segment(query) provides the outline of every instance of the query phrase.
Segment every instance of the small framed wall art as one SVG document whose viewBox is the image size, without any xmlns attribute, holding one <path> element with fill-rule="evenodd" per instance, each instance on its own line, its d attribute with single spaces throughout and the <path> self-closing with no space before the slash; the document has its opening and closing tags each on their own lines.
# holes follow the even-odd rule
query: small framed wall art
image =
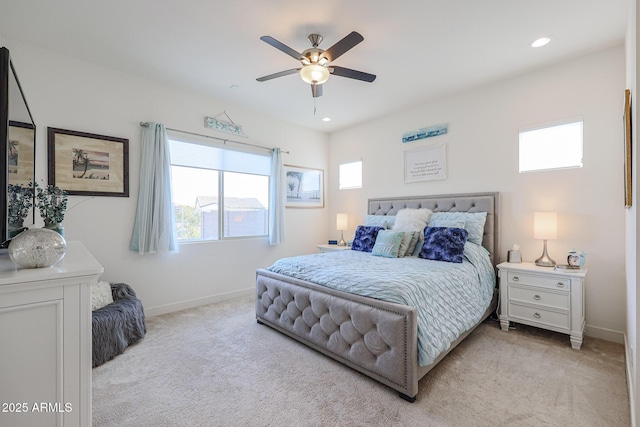
<svg viewBox="0 0 640 427">
<path fill-rule="evenodd" d="M 286 196 L 286 201 L 285 206 L 289 208 L 324 208 L 324 175 L 323 170 L 288 165 L 284 165 L 285 174 Z"/>
<path fill-rule="evenodd" d="M 128 139 L 48 127 L 48 182 L 67 191 L 71 195 L 110 196 L 129 197 L 129 174 Z"/>
</svg>

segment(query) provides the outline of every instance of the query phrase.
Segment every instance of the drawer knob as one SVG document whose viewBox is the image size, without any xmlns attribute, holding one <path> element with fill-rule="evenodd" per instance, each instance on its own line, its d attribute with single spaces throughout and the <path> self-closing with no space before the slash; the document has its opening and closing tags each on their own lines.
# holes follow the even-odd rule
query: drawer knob
<svg viewBox="0 0 640 427">
<path fill-rule="evenodd" d="M 564 287 L 564 283 L 562 282 L 558 282 L 557 285 L 557 287 L 562 288 Z"/>
<path fill-rule="evenodd" d="M 536 300 L 540 300 L 541 299 L 540 295 L 534 295 L 534 299 Z"/>
<path fill-rule="evenodd" d="M 541 316 L 540 314 L 536 312 L 535 314 L 534 312 L 534 317 L 538 319 L 542 317 Z"/>
<path fill-rule="evenodd" d="M 519 277 L 517 276 L 513 276 L 512 280 L 516 282 L 519 281 Z"/>
</svg>

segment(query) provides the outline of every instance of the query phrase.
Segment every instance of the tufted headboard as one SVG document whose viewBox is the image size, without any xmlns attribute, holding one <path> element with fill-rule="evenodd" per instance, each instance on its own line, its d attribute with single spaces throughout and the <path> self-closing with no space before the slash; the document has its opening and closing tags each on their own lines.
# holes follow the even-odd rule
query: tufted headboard
<svg viewBox="0 0 640 427">
<path fill-rule="evenodd" d="M 490 192 L 488 193 L 478 193 L 456 194 L 425 196 L 394 197 L 384 198 L 372 198 L 368 200 L 368 215 L 394 215 L 400 210 L 406 208 L 426 208 L 436 212 L 487 212 L 482 245 L 490 252 L 491 263 L 495 266 L 499 261 L 500 248 L 499 223 L 499 192 Z"/>
</svg>

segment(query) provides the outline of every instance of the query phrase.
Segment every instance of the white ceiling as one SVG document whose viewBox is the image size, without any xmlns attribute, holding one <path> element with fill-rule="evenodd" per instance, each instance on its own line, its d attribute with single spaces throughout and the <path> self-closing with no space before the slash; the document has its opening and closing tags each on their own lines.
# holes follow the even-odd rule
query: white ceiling
<svg viewBox="0 0 640 427">
<path fill-rule="evenodd" d="M 173 0 L 119 0 L 99 1 L 77 0 L 0 0 L 0 35 L 81 59 L 199 93 L 211 95 L 229 106 L 226 110 L 233 117 L 233 106 L 240 106 L 307 127 L 330 132 L 443 96 L 463 91 L 601 49 L 624 43 L 628 0 L 419 0 L 407 1 L 371 0 L 328 0 L 316 1 L 286 0 Z M 297 61 L 260 40 L 262 35 L 269 35 L 299 52 L 309 48 L 308 35 L 317 32 L 325 38 L 320 48 L 326 49 L 354 30 L 364 35 L 364 41 L 336 60 L 333 64 L 378 75 L 373 84 L 331 75 L 315 105 L 309 86 L 295 74 L 260 83 L 257 77 L 300 66 Z M 544 34 L 553 38 L 545 48 L 533 49 L 529 43 Z M 326 115 L 333 119 L 328 124 L 320 120 Z"/>
</svg>

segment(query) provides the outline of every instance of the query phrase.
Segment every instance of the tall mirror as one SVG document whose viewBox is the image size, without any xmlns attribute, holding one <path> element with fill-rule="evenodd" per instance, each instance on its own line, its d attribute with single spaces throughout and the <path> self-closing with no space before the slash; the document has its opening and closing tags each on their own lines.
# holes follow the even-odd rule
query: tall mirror
<svg viewBox="0 0 640 427">
<path fill-rule="evenodd" d="M 0 220 L 0 241 L 3 247 L 8 246 L 9 240 L 23 230 L 25 226 L 29 226 L 35 221 L 34 194 L 29 184 L 35 182 L 35 132 L 36 128 L 8 50 L 0 47 L 0 164 L 5 165 L 4 172 L 0 174 L 0 212 L 5 213 Z"/>
</svg>

